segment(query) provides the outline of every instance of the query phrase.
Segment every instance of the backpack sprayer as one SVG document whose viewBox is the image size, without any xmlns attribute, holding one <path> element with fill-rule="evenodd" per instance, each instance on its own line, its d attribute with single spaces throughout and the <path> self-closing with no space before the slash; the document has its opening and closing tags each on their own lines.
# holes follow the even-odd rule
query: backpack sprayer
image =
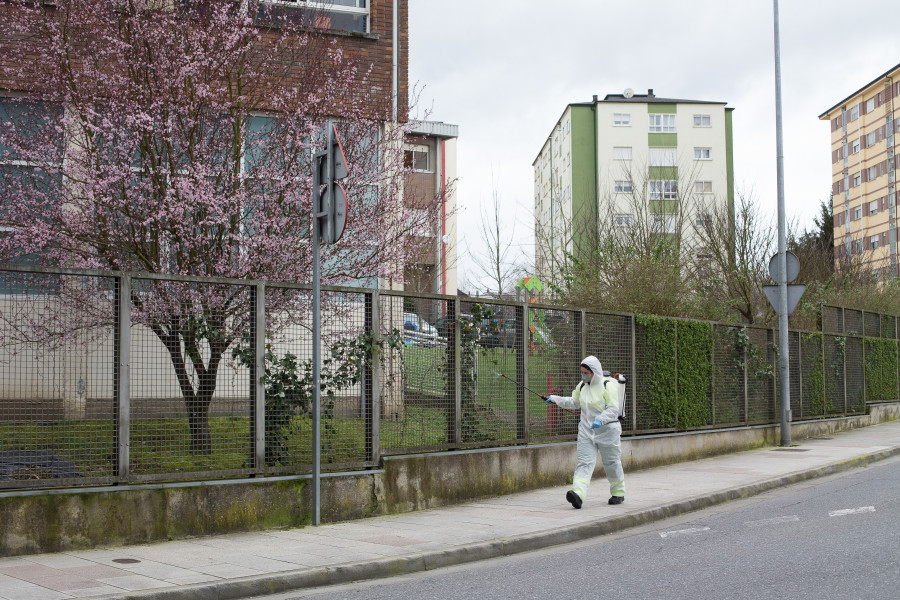
<svg viewBox="0 0 900 600">
<path fill-rule="evenodd" d="M 603 377 L 612 377 L 619 385 L 618 393 L 619 407 L 618 421 L 624 422 L 626 417 L 625 412 L 626 397 L 625 390 L 625 385 L 627 379 L 623 374 L 619 373 L 613 374 L 608 371 L 603 371 Z M 512 382 L 516 385 L 546 400 L 547 396 L 540 394 L 502 373 L 494 372 L 496 376 L 504 378 Z M 557 407 L 571 414 L 576 415 L 581 414 L 561 407 Z"/>
</svg>

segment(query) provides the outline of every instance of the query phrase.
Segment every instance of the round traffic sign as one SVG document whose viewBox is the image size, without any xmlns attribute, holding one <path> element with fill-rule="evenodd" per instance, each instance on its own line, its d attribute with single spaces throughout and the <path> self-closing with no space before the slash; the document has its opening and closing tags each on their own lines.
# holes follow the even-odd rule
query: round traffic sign
<svg viewBox="0 0 900 600">
<path fill-rule="evenodd" d="M 777 283 L 790 283 L 799 275 L 800 264 L 798 259 L 794 253 L 786 251 L 786 277 L 782 270 L 782 263 L 780 259 L 780 253 L 776 253 L 770 260 L 769 265 L 769 273 L 772 279 Z"/>
</svg>

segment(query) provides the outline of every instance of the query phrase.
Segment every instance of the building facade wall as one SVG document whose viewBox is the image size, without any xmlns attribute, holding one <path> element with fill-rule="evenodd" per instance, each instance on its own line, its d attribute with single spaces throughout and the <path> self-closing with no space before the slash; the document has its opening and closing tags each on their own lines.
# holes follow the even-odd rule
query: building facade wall
<svg viewBox="0 0 900 600">
<path fill-rule="evenodd" d="M 832 189 L 835 241 L 835 259 L 840 262 L 859 263 L 881 282 L 898 276 L 896 207 L 897 203 L 896 174 L 898 166 L 894 146 L 897 130 L 897 100 L 900 95 L 900 64 L 846 99 L 819 117 L 830 122 L 831 136 Z"/>
</svg>

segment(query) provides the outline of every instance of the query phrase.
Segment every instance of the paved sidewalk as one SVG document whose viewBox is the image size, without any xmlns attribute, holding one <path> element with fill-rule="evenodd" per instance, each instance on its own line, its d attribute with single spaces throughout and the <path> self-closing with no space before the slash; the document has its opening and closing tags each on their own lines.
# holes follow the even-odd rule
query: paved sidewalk
<svg viewBox="0 0 900 600">
<path fill-rule="evenodd" d="M 596 480 L 583 510 L 573 510 L 565 500 L 565 486 L 493 498 L 463 505 L 302 529 L 226 535 L 146 545 L 6 558 L 0 558 L 0 598 L 7 600 L 51 600 L 72 598 L 213 599 L 236 598 L 412 572 L 510 554 L 588 538 L 748 496 L 785 485 L 854 468 L 900 454 L 900 420 L 817 439 L 804 440 L 792 448 L 767 448 L 666 466 L 626 474 L 626 504 L 609 507 L 606 479 Z"/>
</svg>

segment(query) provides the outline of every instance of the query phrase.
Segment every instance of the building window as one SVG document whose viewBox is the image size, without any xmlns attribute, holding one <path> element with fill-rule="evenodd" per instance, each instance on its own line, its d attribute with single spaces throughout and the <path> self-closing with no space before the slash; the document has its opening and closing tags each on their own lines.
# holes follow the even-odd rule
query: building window
<svg viewBox="0 0 900 600">
<path fill-rule="evenodd" d="M 364 33 L 369 33 L 369 0 L 326 0 L 322 1 L 308 0 L 275 0 L 269 5 L 271 18 L 277 21 L 284 20 L 299 21 L 304 24 L 309 23 L 315 27 L 334 30 Z M 260 16 L 265 16 L 264 11 L 268 10 L 264 3 L 259 3 Z"/>
<path fill-rule="evenodd" d="M 614 189 L 615 193 L 632 193 L 633 189 L 633 183 L 629 180 L 616 180 L 614 185 Z"/>
<path fill-rule="evenodd" d="M 675 234 L 676 215 L 672 214 L 652 214 L 650 217 L 650 226 L 653 233 Z"/>
<path fill-rule="evenodd" d="M 880 235 L 874 235 L 870 237 L 870 246 L 873 251 L 879 247 L 880 239 Z"/>
<path fill-rule="evenodd" d="M 869 203 L 869 215 L 872 215 L 877 214 L 879 207 L 878 205 L 879 203 L 878 199 Z"/>
<path fill-rule="evenodd" d="M 878 166 L 872 166 L 867 169 L 867 177 L 869 181 L 876 179 L 879 175 L 878 170 Z"/>
<path fill-rule="evenodd" d="M 877 137 L 876 132 L 871 132 L 866 135 L 866 147 L 870 147 L 875 145 L 877 141 Z"/>
<path fill-rule="evenodd" d="M 677 149 L 673 147 L 653 147 L 649 149 L 649 166 L 653 166 L 672 167 L 676 166 L 676 159 Z"/>
<path fill-rule="evenodd" d="M 857 254 L 858 254 L 862 253 L 863 249 L 863 241 L 860 239 L 856 240 L 854 240 L 852 246 L 852 253 Z"/>
<path fill-rule="evenodd" d="M 614 160 L 632 160 L 632 147 L 613 147 L 613 156 Z"/>
<path fill-rule="evenodd" d="M 710 215 L 706 214 L 702 214 L 696 217 L 694 222 L 696 227 L 703 228 L 710 226 L 712 222 Z M 705 252 L 708 256 L 700 256 L 706 258 L 712 258 L 708 254 L 708 250 Z"/>
<path fill-rule="evenodd" d="M 676 115 L 672 114 L 667 114 L 651 113 L 649 116 L 649 133 L 676 133 Z"/>
<path fill-rule="evenodd" d="M 695 189 L 695 193 L 700 194 L 712 194 L 712 181 L 695 181 L 694 185 Z"/>
<path fill-rule="evenodd" d="M 852 142 L 851 147 L 851 152 L 849 153 L 853 154 L 858 153 L 860 150 L 860 140 L 855 138 Z"/>
<path fill-rule="evenodd" d="M 866 113 L 868 113 L 874 111 L 875 107 L 875 98 L 873 97 L 866 101 Z"/>
<path fill-rule="evenodd" d="M 853 175 L 852 180 L 851 187 L 858 187 L 861 183 L 861 174 L 857 173 Z"/>
<path fill-rule="evenodd" d="M 860 207 L 855 207 L 854 209 L 853 216 L 853 220 L 858 220 L 862 218 L 862 208 Z"/>
<path fill-rule="evenodd" d="M 624 214 L 620 215 L 614 215 L 614 225 L 617 227 L 629 227 L 633 225 L 634 217 L 630 214 Z"/>
<path fill-rule="evenodd" d="M 710 115 L 706 115 L 695 114 L 693 117 L 693 127 L 711 127 L 711 120 Z"/>
<path fill-rule="evenodd" d="M 631 117 L 630 113 L 613 113 L 613 126 L 631 126 Z"/>
<path fill-rule="evenodd" d="M 405 166 L 416 171 L 426 172 L 430 172 L 430 154 L 427 146 L 417 146 L 405 149 Z"/>
<path fill-rule="evenodd" d="M 859 105 L 855 105 L 850 108 L 849 113 L 849 121 L 851 122 L 856 120 L 859 116 Z"/>
<path fill-rule="evenodd" d="M 694 147 L 694 160 L 711 160 L 711 148 L 705 147 Z"/>
<path fill-rule="evenodd" d="M 649 198 L 652 200 L 669 200 L 677 198 L 677 181 L 673 180 L 652 180 L 648 182 L 649 192 Z"/>
</svg>

